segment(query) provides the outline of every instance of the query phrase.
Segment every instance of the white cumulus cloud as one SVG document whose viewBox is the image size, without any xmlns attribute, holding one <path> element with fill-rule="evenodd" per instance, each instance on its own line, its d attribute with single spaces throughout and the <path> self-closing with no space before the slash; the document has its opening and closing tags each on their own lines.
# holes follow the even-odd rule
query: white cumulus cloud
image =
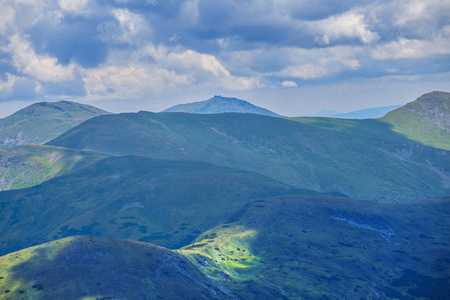
<svg viewBox="0 0 450 300">
<path fill-rule="evenodd" d="M 59 7 L 66 13 L 79 14 L 85 13 L 88 5 L 91 0 L 58 0 Z"/>
<path fill-rule="evenodd" d="M 364 15 L 353 12 L 347 12 L 337 16 L 332 16 L 326 19 L 308 22 L 309 29 L 317 34 L 316 40 L 325 44 L 344 38 L 356 38 L 367 44 L 377 40 L 379 37 L 377 33 L 370 30 Z"/>
<path fill-rule="evenodd" d="M 298 85 L 293 81 L 284 81 L 280 84 L 284 87 L 298 87 Z"/>
<path fill-rule="evenodd" d="M 2 49 L 3 51 L 11 53 L 13 66 L 19 71 L 24 74 L 44 82 L 58 82 L 72 80 L 74 79 L 74 70 L 75 66 L 71 64 L 66 66 L 59 64 L 57 59 L 45 54 L 41 55 L 37 54 L 28 41 L 17 34 L 10 37 L 8 46 Z"/>
</svg>

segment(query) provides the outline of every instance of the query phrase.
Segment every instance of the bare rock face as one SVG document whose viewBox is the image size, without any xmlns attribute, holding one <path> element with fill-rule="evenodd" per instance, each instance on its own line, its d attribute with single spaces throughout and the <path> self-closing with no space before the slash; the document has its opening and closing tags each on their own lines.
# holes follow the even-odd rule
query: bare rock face
<svg viewBox="0 0 450 300">
<path fill-rule="evenodd" d="M 424 145 L 446 150 L 450 150 L 450 93 L 439 91 L 435 91 L 421 96 L 414 101 L 409 103 L 402 107 L 390 112 L 380 120 L 391 125 L 393 131 L 400 133 L 408 138 Z"/>
<path fill-rule="evenodd" d="M 436 91 L 434 92 L 428 93 L 420 97 L 415 101 L 406 105 L 404 108 L 409 110 L 412 112 L 421 116 L 428 122 L 434 125 L 439 128 L 450 132 L 450 93 Z"/>
</svg>

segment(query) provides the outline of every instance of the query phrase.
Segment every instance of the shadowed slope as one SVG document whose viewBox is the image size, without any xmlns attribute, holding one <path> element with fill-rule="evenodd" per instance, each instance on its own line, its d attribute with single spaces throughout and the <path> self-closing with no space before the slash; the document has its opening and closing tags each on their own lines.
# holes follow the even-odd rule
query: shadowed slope
<svg viewBox="0 0 450 300">
<path fill-rule="evenodd" d="M 225 298 L 220 286 L 201 273 L 195 266 L 182 256 L 169 250 L 150 244 L 128 240 L 122 240 L 85 236 L 71 237 L 15 252 L 0 258 L 0 298 L 13 299 L 212 299 Z"/>
<path fill-rule="evenodd" d="M 181 249 L 181 253 L 191 258 L 204 272 L 235 292 L 234 296 L 240 299 L 342 299 L 446 299 L 450 293 L 450 247 L 448 236 L 450 229 L 450 197 L 408 202 L 398 204 L 339 198 L 304 196 L 286 196 L 255 202 L 245 208 L 240 219 L 232 223 L 219 226 L 199 236 L 194 243 Z"/>
<path fill-rule="evenodd" d="M 229 219 L 239 207 L 253 200 L 302 191 L 258 174 L 221 167 L 201 162 L 156 160 L 143 157 L 112 157 L 100 161 L 74 173 L 47 181 L 40 185 L 28 189 L 0 192 L 0 250 L 2 254 L 56 239 L 77 234 L 88 234 L 111 237 L 128 238 L 156 243 L 168 247 L 178 247 L 188 244 L 200 233 Z"/>
<path fill-rule="evenodd" d="M 87 149 L 112 154 L 149 156 L 154 158 L 199 160 L 244 170 L 256 172 L 297 187 L 323 191 L 336 191 L 354 197 L 377 200 L 398 201 L 420 197 L 447 194 L 450 190 L 450 160 L 445 158 L 450 156 L 450 152 L 423 146 L 391 131 L 390 125 L 374 120 L 350 120 L 319 118 L 296 118 L 291 120 L 248 114 L 226 114 L 208 115 L 173 113 L 156 113 L 141 112 L 136 114 L 126 114 L 102 116 L 87 121 L 60 136 L 47 144 L 58 146 L 81 149 Z"/>
<path fill-rule="evenodd" d="M 43 299 L 94 299 L 98 298 L 143 299 L 169 298 L 174 299 L 359 299 L 447 299 L 450 291 L 449 230 L 450 196 L 399 203 L 378 203 L 371 201 L 334 197 L 303 195 L 292 195 L 256 201 L 245 206 L 235 215 L 234 222 L 218 226 L 200 235 L 194 243 L 176 251 L 172 251 L 141 242 L 90 237 L 72 237 L 16 252 L 0 257 L 0 293 L 14 299 L 24 297 Z"/>
</svg>

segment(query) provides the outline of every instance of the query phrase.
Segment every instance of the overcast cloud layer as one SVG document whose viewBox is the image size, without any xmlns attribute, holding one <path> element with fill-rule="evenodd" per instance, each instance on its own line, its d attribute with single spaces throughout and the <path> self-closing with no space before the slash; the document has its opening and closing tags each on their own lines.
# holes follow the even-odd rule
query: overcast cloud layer
<svg viewBox="0 0 450 300">
<path fill-rule="evenodd" d="M 359 107 L 348 103 L 358 103 L 364 95 L 381 88 L 393 91 L 399 95 L 398 88 L 407 91 L 450 86 L 450 1 L 434 0 L 357 1 L 255 0 L 149 0 L 145 1 L 121 0 L 110 1 L 92 0 L 0 0 L 0 105 L 12 100 L 29 101 L 66 99 L 97 104 L 134 108 L 142 105 L 153 110 L 163 109 L 175 103 L 207 99 L 202 97 L 219 93 L 234 96 L 240 96 L 284 114 L 301 114 L 294 109 L 316 108 Z M 315 94 L 324 105 L 311 104 Z M 367 99 L 377 106 L 374 96 L 367 95 Z M 331 105 L 330 97 L 335 97 L 338 102 Z M 384 102 L 380 100 L 379 105 L 398 104 Z"/>
</svg>

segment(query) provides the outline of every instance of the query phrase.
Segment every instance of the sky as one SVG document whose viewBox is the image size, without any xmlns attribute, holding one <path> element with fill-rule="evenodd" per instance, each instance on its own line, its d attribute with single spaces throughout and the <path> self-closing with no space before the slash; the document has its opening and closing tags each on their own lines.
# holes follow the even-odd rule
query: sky
<svg viewBox="0 0 450 300">
<path fill-rule="evenodd" d="M 176 104 L 205 100 L 217 95 L 240 98 L 287 116 L 298 116 L 323 110 L 333 110 L 344 112 L 367 108 L 407 103 L 428 92 L 435 90 L 450 91 L 450 1 L 446 0 L 345 0 L 341 1 L 323 0 L 59 0 L 0 0 L 0 118 L 34 102 L 68 100 L 89 104 L 114 112 L 148 110 L 157 112 Z"/>
</svg>

